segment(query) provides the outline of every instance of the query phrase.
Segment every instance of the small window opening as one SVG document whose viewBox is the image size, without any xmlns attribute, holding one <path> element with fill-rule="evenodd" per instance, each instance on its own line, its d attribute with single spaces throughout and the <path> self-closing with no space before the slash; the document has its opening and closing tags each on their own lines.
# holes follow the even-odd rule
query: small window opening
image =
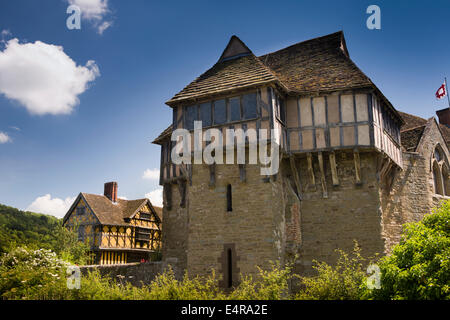
<svg viewBox="0 0 450 320">
<path fill-rule="evenodd" d="M 227 211 L 230 212 L 232 211 L 232 189 L 231 184 L 228 184 L 227 189 Z"/>
<path fill-rule="evenodd" d="M 231 249 L 227 249 L 227 268 L 228 280 L 227 287 L 230 288 L 232 287 L 233 282 L 232 265 L 232 251 Z"/>
</svg>

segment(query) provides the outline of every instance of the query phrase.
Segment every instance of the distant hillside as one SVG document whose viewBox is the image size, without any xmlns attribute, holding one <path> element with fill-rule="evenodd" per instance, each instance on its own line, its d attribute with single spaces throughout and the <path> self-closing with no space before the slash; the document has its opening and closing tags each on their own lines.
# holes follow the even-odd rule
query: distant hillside
<svg viewBox="0 0 450 320">
<path fill-rule="evenodd" d="M 29 212 L 25 212 L 18 209 L 0 204 L 0 253 L 7 252 L 9 248 L 24 245 L 31 248 L 43 248 L 50 249 L 55 247 L 56 243 L 55 231 L 60 223 L 59 219 L 55 217 L 46 215 Z"/>
</svg>

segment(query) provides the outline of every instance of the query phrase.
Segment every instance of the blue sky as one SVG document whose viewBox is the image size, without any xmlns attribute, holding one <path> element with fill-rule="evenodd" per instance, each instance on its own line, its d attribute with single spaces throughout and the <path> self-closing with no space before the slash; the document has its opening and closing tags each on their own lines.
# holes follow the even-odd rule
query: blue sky
<svg viewBox="0 0 450 320">
<path fill-rule="evenodd" d="M 18 39 L 18 44 L 41 42 L 53 49 L 60 45 L 66 57 L 92 76 L 81 93 L 73 95 L 80 101 L 69 106 L 71 112 L 34 114 L 32 107 L 26 108 L 23 101 L 2 95 L 2 67 L 0 59 L 0 132 L 7 135 L 9 141 L 0 144 L 0 203 L 24 209 L 30 207 L 38 211 L 48 205 L 48 212 L 59 216 L 63 207 L 80 192 L 103 193 L 103 182 L 118 181 L 119 195 L 130 199 L 143 197 L 151 192 L 151 197 L 160 197 L 160 191 L 155 174 L 143 179 L 145 170 L 159 168 L 160 148 L 150 143 L 171 121 L 171 109 L 163 104 L 192 80 L 214 64 L 232 35 L 238 35 L 257 56 L 309 39 L 343 29 L 351 59 L 370 77 L 397 109 L 427 118 L 434 116 L 436 110 L 447 107 L 446 100 L 436 101 L 434 95 L 450 68 L 447 18 L 450 12 L 450 3 L 446 1 L 419 2 L 413 1 L 232 1 L 145 1 L 91 0 L 107 6 L 81 20 L 81 30 L 69 30 L 66 26 L 68 0 L 41 1 L 16 0 L 0 2 L 0 55 L 11 39 Z M 373 3 L 381 8 L 381 30 L 369 30 L 366 26 L 366 8 Z M 41 76 L 39 72 L 32 77 L 26 73 L 20 75 L 19 88 L 14 88 L 19 96 L 29 77 L 35 80 Z M 99 27 L 104 22 L 113 23 L 100 34 Z M 39 56 L 31 55 L 29 63 L 39 64 Z M 99 75 L 86 63 L 93 60 Z M 11 65 L 4 63 L 4 67 L 14 76 Z M 52 79 L 56 89 L 61 81 Z"/>
</svg>

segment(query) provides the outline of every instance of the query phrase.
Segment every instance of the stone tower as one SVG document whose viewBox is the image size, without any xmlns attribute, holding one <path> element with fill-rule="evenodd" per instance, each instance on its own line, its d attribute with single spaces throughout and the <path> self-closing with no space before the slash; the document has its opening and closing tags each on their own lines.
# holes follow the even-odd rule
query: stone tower
<svg viewBox="0 0 450 320">
<path fill-rule="evenodd" d="M 268 267 L 271 260 L 284 262 L 297 255 L 296 273 L 311 274 L 313 259 L 334 263 L 337 257 L 335 249 L 352 250 L 356 239 L 366 256 L 387 252 L 391 243 L 392 219 L 382 212 L 396 177 L 403 169 L 400 128 L 404 121 L 389 101 L 367 76 L 350 59 L 342 31 L 300 43 L 257 58 L 237 36 L 232 37 L 216 64 L 192 82 L 167 102 L 173 112 L 173 123 L 153 142 L 161 146 L 161 171 L 160 184 L 164 186 L 163 233 L 163 259 L 177 265 L 179 270 L 187 269 L 190 274 L 207 274 L 213 268 L 221 274 L 221 286 L 229 287 L 239 282 L 239 273 L 250 274 L 257 272 L 256 266 Z M 174 130 L 182 128 L 194 133 L 195 120 L 202 120 L 203 130 L 215 128 L 223 132 L 223 139 L 229 139 L 225 133 L 226 129 L 241 129 L 245 132 L 251 129 L 278 129 L 272 133 L 270 143 L 279 145 L 279 170 L 273 175 L 261 175 L 262 163 L 228 164 L 174 164 L 172 151 L 177 141 L 172 141 L 171 135 Z M 246 156 L 251 151 L 247 143 Z M 202 149 L 209 145 L 203 141 Z M 196 143 L 192 137 L 191 146 Z"/>
</svg>

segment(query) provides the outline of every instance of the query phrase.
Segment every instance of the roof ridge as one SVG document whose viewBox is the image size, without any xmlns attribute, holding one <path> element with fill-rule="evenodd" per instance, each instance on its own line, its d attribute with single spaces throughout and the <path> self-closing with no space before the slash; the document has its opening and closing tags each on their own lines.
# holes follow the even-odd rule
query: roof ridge
<svg viewBox="0 0 450 320">
<path fill-rule="evenodd" d="M 424 127 L 428 124 L 424 124 L 422 125 L 421 125 L 414 127 L 403 130 L 401 130 L 401 132 L 405 132 L 417 129 L 423 127 Z"/>
<path fill-rule="evenodd" d="M 298 45 L 304 44 L 310 42 L 320 40 L 322 40 L 326 38 L 336 36 L 339 34 L 343 35 L 343 31 L 341 30 L 339 31 L 321 36 L 314 38 L 306 40 L 293 44 L 281 49 L 271 52 L 264 54 L 258 57 L 259 58 L 273 54 L 285 50 L 289 49 Z"/>
<path fill-rule="evenodd" d="M 398 110 L 399 113 L 402 113 L 416 118 L 426 121 L 428 120 L 426 119 L 416 115 L 412 114 L 402 111 Z"/>
</svg>

